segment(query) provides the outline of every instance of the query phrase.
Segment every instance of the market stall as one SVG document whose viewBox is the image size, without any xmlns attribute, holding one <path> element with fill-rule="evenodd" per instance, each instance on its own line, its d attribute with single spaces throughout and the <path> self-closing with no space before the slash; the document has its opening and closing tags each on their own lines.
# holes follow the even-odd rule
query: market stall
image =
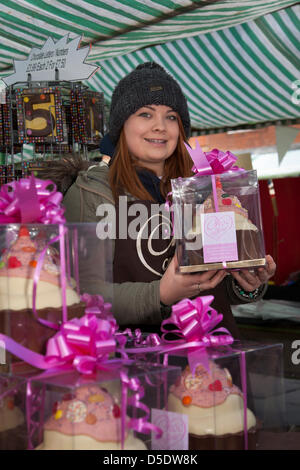
<svg viewBox="0 0 300 470">
<path fill-rule="evenodd" d="M 289 340 L 277 335 L 251 335 L 251 326 L 244 332 L 250 342 L 239 342 L 226 327 L 218 327 L 224 316 L 211 306 L 213 296 L 184 299 L 170 307 L 160 326 L 160 334 L 144 335 L 138 330 L 120 328 L 111 309 L 115 293 L 112 283 L 112 251 L 108 240 L 99 240 L 91 235 L 102 231 L 95 223 L 67 224 L 64 218 L 60 195 L 52 182 L 30 176 L 33 170 L 38 177 L 49 160 L 62 160 L 69 154 L 90 159 L 108 129 L 107 114 L 112 92 L 119 80 L 140 63 L 153 61 L 165 67 L 181 86 L 189 104 L 192 132 L 196 135 L 275 124 L 299 124 L 298 38 L 297 34 L 299 6 L 294 1 L 234 2 L 227 1 L 191 2 L 81 2 L 58 0 L 37 5 L 35 1 L 0 2 L 0 75 L 5 85 L 1 87 L 0 113 L 1 189 L 0 346 L 8 355 L 0 358 L 0 449 L 58 449 L 137 450 L 268 449 L 271 441 L 287 447 L 286 432 L 300 423 L 290 421 L 285 406 L 285 394 L 289 391 L 283 380 L 286 369 L 293 379 L 299 377 L 288 368 Z M 194 208 L 201 204 L 200 214 L 193 212 L 191 227 L 199 218 L 198 235 L 203 235 L 203 244 L 187 255 L 185 236 L 178 241 L 179 269 L 190 272 L 209 269 L 253 269 L 266 265 L 257 175 L 236 166 L 235 156 L 228 149 L 205 152 L 198 148 L 190 150 L 195 176 L 176 180 L 171 190 L 179 205 L 186 199 Z M 235 285 L 241 298 L 261 295 L 260 286 L 248 294 Z"/>
</svg>

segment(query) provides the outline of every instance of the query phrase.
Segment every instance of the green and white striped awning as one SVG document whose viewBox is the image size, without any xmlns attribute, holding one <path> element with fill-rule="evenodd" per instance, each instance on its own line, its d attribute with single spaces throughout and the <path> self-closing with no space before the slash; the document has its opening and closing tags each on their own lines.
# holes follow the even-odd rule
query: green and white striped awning
<svg viewBox="0 0 300 470">
<path fill-rule="evenodd" d="M 220 1 L 212 0 L 206 1 L 198 0 L 194 1 L 186 0 L 175 1 L 169 0 L 14 0 L 0 0 L 0 71 L 11 66 L 13 58 L 17 59 L 26 58 L 33 46 L 40 47 L 51 33 L 53 39 L 58 39 L 70 32 L 70 38 L 84 34 L 84 42 L 93 44 L 92 57 L 98 60 L 124 54 L 144 47 L 222 29 L 253 20 L 266 14 L 291 5 L 298 2 L 287 0 L 245 0 L 237 2 L 230 0 Z"/>
<path fill-rule="evenodd" d="M 288 0 L 199 1 L 179 0 L 0 0 L 0 77 L 12 73 L 13 59 L 19 60 L 26 59 L 32 47 L 42 47 L 49 35 L 57 40 L 70 32 L 70 39 L 83 34 L 83 45 L 91 42 L 92 48 L 87 62 L 99 64 L 102 68 L 88 82 L 91 88 L 104 92 L 108 103 L 114 87 L 118 80 L 139 63 L 149 60 L 156 61 L 165 67 L 181 84 L 188 99 L 193 127 L 197 129 L 217 129 L 247 124 L 299 118 L 299 100 L 292 98 L 297 90 L 292 88 L 299 76 L 299 2 Z"/>
<path fill-rule="evenodd" d="M 164 66 L 181 84 L 188 101 L 193 129 L 216 129 L 248 124 L 300 118 L 300 103 L 291 97 L 295 96 L 295 83 L 300 76 L 299 5 L 264 16 L 244 24 L 214 32 L 195 36 L 136 51 L 123 56 L 101 61 L 101 69 L 88 81 L 90 88 L 103 90 L 108 101 L 117 82 L 138 64 L 147 61 L 155 61 Z"/>
</svg>

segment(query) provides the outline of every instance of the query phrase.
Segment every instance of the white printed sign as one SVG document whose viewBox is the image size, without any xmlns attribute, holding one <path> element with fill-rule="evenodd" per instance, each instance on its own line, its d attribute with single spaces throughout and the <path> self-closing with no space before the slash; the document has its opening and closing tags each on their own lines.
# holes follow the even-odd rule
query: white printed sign
<svg viewBox="0 0 300 470">
<path fill-rule="evenodd" d="M 49 37 L 42 48 L 33 48 L 26 60 L 14 60 L 14 73 L 2 79 L 7 86 L 12 85 L 18 82 L 23 82 L 28 80 L 29 73 L 32 81 L 53 81 L 57 79 L 61 81 L 65 81 L 84 80 L 89 78 L 99 67 L 95 65 L 87 64 L 84 62 L 87 57 L 90 50 L 88 46 L 79 49 L 81 37 L 77 37 L 68 42 L 68 34 L 55 43 L 53 39 Z"/>
<path fill-rule="evenodd" d="M 237 241 L 236 237 L 235 220 L 234 212 L 229 211 L 227 212 L 220 212 L 201 214 L 201 226 L 203 237 L 203 246 L 204 262 L 208 263 L 230 261 L 238 260 Z"/>
</svg>

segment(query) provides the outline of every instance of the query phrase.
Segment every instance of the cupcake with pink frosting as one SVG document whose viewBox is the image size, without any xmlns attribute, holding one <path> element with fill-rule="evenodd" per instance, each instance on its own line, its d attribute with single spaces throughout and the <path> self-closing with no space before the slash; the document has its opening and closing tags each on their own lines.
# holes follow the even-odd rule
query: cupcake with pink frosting
<svg viewBox="0 0 300 470">
<path fill-rule="evenodd" d="M 121 450 L 121 411 L 119 403 L 104 389 L 97 385 L 86 385 L 78 388 L 73 393 L 69 393 L 62 397 L 61 401 L 54 403 L 52 414 L 44 426 L 44 436 L 43 443 L 36 449 L 41 450 Z M 133 433 L 126 430 L 125 435 L 124 450 L 145 450 L 147 446 L 139 439 L 134 437 Z"/>
<path fill-rule="evenodd" d="M 35 272 L 42 247 L 32 238 L 26 226 L 21 226 L 16 240 L 2 254 L 0 265 L 0 332 L 8 335 L 20 344 L 27 347 L 36 352 L 44 353 L 47 339 L 51 337 L 55 331 L 38 323 L 32 312 L 33 300 L 32 296 Z M 53 255 L 53 251 L 49 248 L 44 258 L 37 286 L 36 297 L 36 309 L 38 317 L 57 324 L 62 318 L 62 295 L 60 283 L 60 268 L 58 259 Z M 66 300 L 69 318 L 78 317 L 84 313 L 84 306 L 81 302 L 78 294 L 71 285 L 67 285 L 66 292 Z"/>
<path fill-rule="evenodd" d="M 189 429 L 189 444 L 190 450 L 205 449 L 211 450 L 216 449 L 244 449 L 244 412 L 243 397 L 239 388 L 233 385 L 231 375 L 227 369 L 222 369 L 211 360 L 209 373 L 201 364 L 197 367 L 194 376 L 188 366 L 184 371 L 175 384 L 171 386 L 168 401 L 168 410 L 188 415 Z M 256 419 L 251 410 L 247 409 L 247 427 L 250 446 L 255 448 L 256 443 L 253 439 L 256 431 Z"/>
</svg>

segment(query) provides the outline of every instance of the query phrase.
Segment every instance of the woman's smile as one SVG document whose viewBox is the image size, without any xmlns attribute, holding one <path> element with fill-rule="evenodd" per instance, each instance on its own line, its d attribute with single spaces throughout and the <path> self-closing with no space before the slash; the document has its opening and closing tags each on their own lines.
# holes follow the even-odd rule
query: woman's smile
<svg viewBox="0 0 300 470">
<path fill-rule="evenodd" d="M 153 139 L 145 138 L 146 141 L 151 144 L 154 145 L 158 146 L 162 146 L 166 144 L 167 142 L 167 140 L 163 139 Z"/>
</svg>

